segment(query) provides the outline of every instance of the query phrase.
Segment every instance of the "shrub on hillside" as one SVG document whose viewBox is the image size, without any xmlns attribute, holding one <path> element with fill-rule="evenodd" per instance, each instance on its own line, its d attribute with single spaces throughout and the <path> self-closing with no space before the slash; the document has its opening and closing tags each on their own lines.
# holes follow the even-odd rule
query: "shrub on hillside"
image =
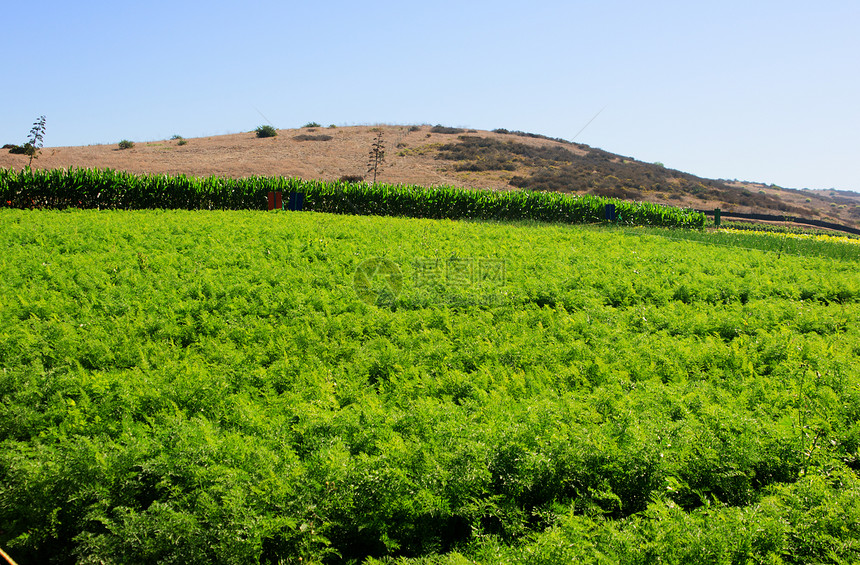
<svg viewBox="0 0 860 565">
<path fill-rule="evenodd" d="M 512 186 L 529 190 L 573 192 L 591 192 L 598 195 L 632 199 L 641 199 L 644 191 L 678 193 L 668 197 L 680 201 L 684 193 L 704 201 L 716 201 L 725 204 L 776 210 L 804 216 L 804 211 L 783 201 L 772 195 L 733 188 L 718 180 L 703 179 L 693 175 L 624 157 L 596 148 L 576 145 L 589 151 L 584 155 L 578 154 L 561 145 L 536 145 L 477 136 L 460 136 L 457 142 L 440 145 L 436 159 L 458 161 L 454 168 L 460 171 L 515 170 L 519 166 L 531 170 L 531 174 L 514 176 L 508 181 Z M 499 129 L 495 132 L 538 138 L 543 136 Z"/>
<path fill-rule="evenodd" d="M 334 138 L 330 135 L 322 134 L 318 135 L 300 134 L 292 138 L 298 141 L 328 141 Z"/>
<path fill-rule="evenodd" d="M 440 125 L 435 125 L 430 130 L 431 133 L 452 134 L 456 134 L 465 133 L 465 130 L 461 128 L 448 127 Z"/>
<path fill-rule="evenodd" d="M 489 138 L 474 136 L 461 136 L 458 142 L 442 145 L 439 149 L 438 159 L 449 160 L 475 160 L 499 158 L 504 162 L 518 156 L 531 165 L 536 165 L 543 161 L 550 161 L 564 163 L 572 161 L 578 156 L 564 148 L 556 146 L 534 146 L 512 141 L 500 141 Z"/>
<path fill-rule="evenodd" d="M 261 125 L 255 129 L 256 136 L 259 138 L 263 138 L 274 137 L 278 135 L 277 131 L 273 126 L 269 125 Z"/>
<path fill-rule="evenodd" d="M 118 145 L 119 149 L 122 150 L 129 149 L 134 147 L 134 143 L 131 141 L 127 140 L 123 139 L 125 140 L 120 141 Z"/>
<path fill-rule="evenodd" d="M 561 138 L 550 137 L 545 135 L 526 132 L 520 131 L 511 131 L 504 128 L 498 128 L 491 131 L 494 133 L 516 135 L 516 136 L 532 138 L 538 139 L 542 139 L 554 141 L 566 144 L 573 144 L 572 142 Z"/>
</svg>

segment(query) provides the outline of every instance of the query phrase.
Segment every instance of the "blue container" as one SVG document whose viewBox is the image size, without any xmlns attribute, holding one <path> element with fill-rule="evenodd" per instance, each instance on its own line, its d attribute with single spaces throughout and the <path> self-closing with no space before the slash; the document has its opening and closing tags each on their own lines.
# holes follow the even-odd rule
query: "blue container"
<svg viewBox="0 0 860 565">
<path fill-rule="evenodd" d="M 605 209 L 605 220 L 611 221 L 615 221 L 616 216 L 615 215 L 615 204 L 606 204 Z"/>
</svg>

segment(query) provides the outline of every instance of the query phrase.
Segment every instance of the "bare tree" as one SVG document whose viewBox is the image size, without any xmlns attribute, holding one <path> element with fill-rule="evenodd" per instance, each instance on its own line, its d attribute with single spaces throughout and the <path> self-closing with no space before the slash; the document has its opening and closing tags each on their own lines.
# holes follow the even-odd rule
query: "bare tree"
<svg viewBox="0 0 860 565">
<path fill-rule="evenodd" d="M 376 137 L 369 153 L 368 168 L 367 173 L 373 173 L 373 183 L 376 183 L 378 171 L 381 171 L 382 166 L 385 161 L 385 156 L 383 135 L 383 131 L 379 129 Z"/>
</svg>

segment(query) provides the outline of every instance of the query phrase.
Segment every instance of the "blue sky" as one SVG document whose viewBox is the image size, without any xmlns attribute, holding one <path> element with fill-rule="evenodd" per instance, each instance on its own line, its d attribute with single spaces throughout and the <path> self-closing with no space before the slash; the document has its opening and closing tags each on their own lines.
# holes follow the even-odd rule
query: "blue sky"
<svg viewBox="0 0 860 565">
<path fill-rule="evenodd" d="M 3 87 L 0 91 L 0 143 L 22 143 L 38 115 L 47 115 L 46 147 L 163 139 L 175 134 L 192 137 L 249 131 L 268 121 L 279 128 L 298 127 L 310 121 L 337 125 L 429 123 L 485 129 L 506 128 L 571 139 L 600 112 L 575 141 L 707 177 L 759 181 L 789 187 L 860 189 L 860 1 L 732 1 L 708 3 L 664 1 L 562 1 L 310 2 L 87 1 L 80 3 L 52 1 L 7 3 L 2 12 Z"/>
</svg>

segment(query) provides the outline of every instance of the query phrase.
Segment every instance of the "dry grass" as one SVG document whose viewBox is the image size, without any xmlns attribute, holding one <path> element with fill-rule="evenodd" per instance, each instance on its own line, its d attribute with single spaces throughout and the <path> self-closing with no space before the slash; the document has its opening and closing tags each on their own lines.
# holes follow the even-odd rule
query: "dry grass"
<svg viewBox="0 0 860 565">
<path fill-rule="evenodd" d="M 368 153 L 377 129 L 383 129 L 386 148 L 386 164 L 379 176 L 381 182 L 406 184 L 472 186 L 479 188 L 504 189 L 511 188 L 497 175 L 486 175 L 482 178 L 467 177 L 446 169 L 446 163 L 435 160 L 432 152 L 414 151 L 407 155 L 400 155 L 404 150 L 415 149 L 428 144 L 439 144 L 456 140 L 456 136 L 429 133 L 429 126 L 410 132 L 408 126 L 354 126 L 325 129 L 324 133 L 333 137 L 328 141 L 298 141 L 294 136 L 306 133 L 306 129 L 278 130 L 279 136 L 270 138 L 257 138 L 253 132 L 200 138 L 188 138 L 186 145 L 179 145 L 177 140 L 146 142 L 137 141 L 132 149 L 121 151 L 114 145 L 98 145 L 78 147 L 46 147 L 32 167 L 46 169 L 77 167 L 108 168 L 139 173 L 162 173 L 198 176 L 216 175 L 237 178 L 255 175 L 298 177 L 308 179 L 336 179 L 346 175 L 365 175 Z M 28 160 L 21 156 L 0 152 L 0 167 L 23 168 Z"/>
</svg>

